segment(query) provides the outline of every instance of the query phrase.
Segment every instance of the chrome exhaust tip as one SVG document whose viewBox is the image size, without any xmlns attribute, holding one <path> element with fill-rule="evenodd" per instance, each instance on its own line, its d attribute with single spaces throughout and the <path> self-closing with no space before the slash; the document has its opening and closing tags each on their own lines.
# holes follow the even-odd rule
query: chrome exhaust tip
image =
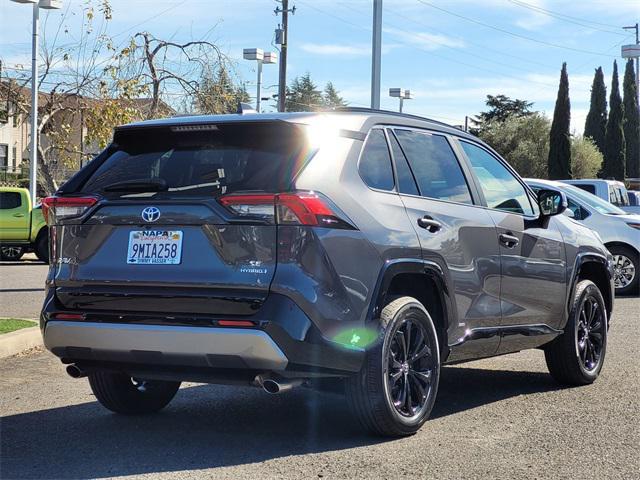
<svg viewBox="0 0 640 480">
<path fill-rule="evenodd" d="M 74 364 L 73 364 L 66 366 L 66 371 L 69 376 L 73 378 L 81 378 L 86 376 L 87 375 L 86 371 L 82 370 L 81 368 Z"/>
<path fill-rule="evenodd" d="M 257 384 L 261 386 L 265 392 L 273 395 L 288 391 L 303 384 L 304 379 L 293 379 L 277 378 L 272 376 L 258 375 L 255 380 Z"/>
</svg>

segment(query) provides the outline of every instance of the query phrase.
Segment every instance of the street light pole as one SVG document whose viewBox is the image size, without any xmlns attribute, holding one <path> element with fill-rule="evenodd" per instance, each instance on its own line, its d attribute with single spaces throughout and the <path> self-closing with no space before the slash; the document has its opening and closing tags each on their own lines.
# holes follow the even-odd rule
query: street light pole
<svg viewBox="0 0 640 480">
<path fill-rule="evenodd" d="M 371 109 L 380 109 L 380 97 L 381 75 L 381 53 L 382 31 L 382 0 L 373 0 L 373 23 L 372 46 L 372 63 L 371 86 Z"/>
<path fill-rule="evenodd" d="M 38 148 L 38 58 L 39 11 L 39 4 L 34 2 L 33 7 L 32 32 L 32 67 L 31 90 L 31 128 L 30 151 L 30 192 L 32 204 L 36 205 L 37 185 L 37 170 Z"/>
<path fill-rule="evenodd" d="M 61 0 L 12 0 L 14 3 L 31 4 L 33 9 L 32 22 L 32 61 L 31 84 L 31 128 L 30 151 L 30 189 L 31 201 L 35 206 L 37 190 L 37 180 L 38 138 L 39 134 L 38 129 L 38 93 L 39 89 L 38 82 L 38 47 L 39 25 L 39 8 L 54 10 L 62 8 L 62 4 Z"/>
<path fill-rule="evenodd" d="M 245 48 L 243 51 L 243 59 L 248 60 L 257 61 L 257 80 L 256 103 L 256 112 L 260 114 L 261 100 L 262 72 L 262 64 L 273 64 L 277 62 L 277 55 L 272 52 L 265 52 L 261 49 L 257 48 Z"/>
</svg>

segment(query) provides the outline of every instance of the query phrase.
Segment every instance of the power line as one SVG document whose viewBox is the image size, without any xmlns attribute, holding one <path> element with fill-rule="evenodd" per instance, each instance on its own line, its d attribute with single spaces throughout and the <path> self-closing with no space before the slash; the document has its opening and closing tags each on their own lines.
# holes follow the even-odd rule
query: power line
<svg viewBox="0 0 640 480">
<path fill-rule="evenodd" d="M 475 42 L 470 41 L 465 38 L 465 42 L 483 49 L 492 52 L 522 61 L 522 62 L 540 66 L 547 68 L 554 68 L 556 67 L 519 56 L 500 51 Z M 477 58 L 483 59 L 489 62 L 509 68 L 514 69 L 519 69 L 513 65 L 508 64 L 464 50 L 451 46 L 433 39 L 432 41 L 442 47 L 451 49 L 459 53 Z M 394 9 L 390 9 L 390 13 L 396 16 L 412 22 L 430 30 L 445 35 L 449 35 L 449 33 L 435 28 L 408 16 L 401 14 Z M 342 6 L 362 16 L 362 12 L 347 4 L 343 4 Z M 401 30 L 403 29 L 385 22 L 389 25 Z"/>
<path fill-rule="evenodd" d="M 555 86 L 547 83 L 531 80 L 501 72 L 496 71 L 495 69 L 487 68 L 445 56 L 418 46 L 414 44 L 398 40 L 397 41 L 405 46 L 418 50 L 423 53 L 442 59 L 449 62 L 458 64 L 493 74 L 497 74 L 520 81 L 526 81 L 529 83 L 535 83 L 548 87 Z M 349 21 L 339 16 L 329 12 L 327 12 L 314 6 L 298 0 L 298 3 L 302 3 L 309 7 L 321 13 L 334 18 L 342 22 L 370 32 L 370 29 Z M 493 62 L 497 64 L 501 62 Z"/>
<path fill-rule="evenodd" d="M 618 58 L 611 55 L 571 47 L 555 43 L 537 39 L 536 38 L 521 34 L 493 25 L 450 11 L 423 0 L 417 0 L 419 3 L 450 15 L 464 20 L 468 22 L 476 24 L 514 37 L 523 39 L 532 42 L 552 47 L 566 50 L 611 58 Z"/>
<path fill-rule="evenodd" d="M 617 26 L 600 23 L 556 12 L 519 0 L 507 0 L 511 3 L 518 6 L 564 21 L 602 32 L 620 35 L 625 35 L 619 31 Z M 616 29 L 617 30 L 611 30 L 599 28 L 592 25 L 598 25 Z"/>
</svg>

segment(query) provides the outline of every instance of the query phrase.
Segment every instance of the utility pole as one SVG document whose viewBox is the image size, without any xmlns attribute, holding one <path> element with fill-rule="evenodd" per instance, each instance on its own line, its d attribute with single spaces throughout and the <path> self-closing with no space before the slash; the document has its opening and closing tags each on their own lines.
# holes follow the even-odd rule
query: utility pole
<svg viewBox="0 0 640 480">
<path fill-rule="evenodd" d="M 371 109 L 380 109 L 381 68 L 381 50 L 382 28 L 382 0 L 373 0 L 373 23 L 372 46 L 372 64 L 371 87 Z"/>
<path fill-rule="evenodd" d="M 279 81 L 278 92 L 278 112 L 285 112 L 286 93 L 286 75 L 287 59 L 288 37 L 288 12 L 295 14 L 296 7 L 294 6 L 289 10 L 289 0 L 280 0 L 282 4 L 282 7 L 278 7 L 273 11 L 276 15 L 281 14 L 281 24 L 276 30 L 276 43 L 280 45 Z"/>
</svg>

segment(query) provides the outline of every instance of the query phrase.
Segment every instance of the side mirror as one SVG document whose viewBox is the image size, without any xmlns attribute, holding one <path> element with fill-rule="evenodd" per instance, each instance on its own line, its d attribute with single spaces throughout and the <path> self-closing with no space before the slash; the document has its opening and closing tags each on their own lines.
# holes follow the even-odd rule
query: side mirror
<svg viewBox="0 0 640 480">
<path fill-rule="evenodd" d="M 538 203 L 542 217 L 554 216 L 562 213 L 568 208 L 568 202 L 566 196 L 563 192 L 549 189 L 542 189 L 538 191 Z"/>
</svg>

